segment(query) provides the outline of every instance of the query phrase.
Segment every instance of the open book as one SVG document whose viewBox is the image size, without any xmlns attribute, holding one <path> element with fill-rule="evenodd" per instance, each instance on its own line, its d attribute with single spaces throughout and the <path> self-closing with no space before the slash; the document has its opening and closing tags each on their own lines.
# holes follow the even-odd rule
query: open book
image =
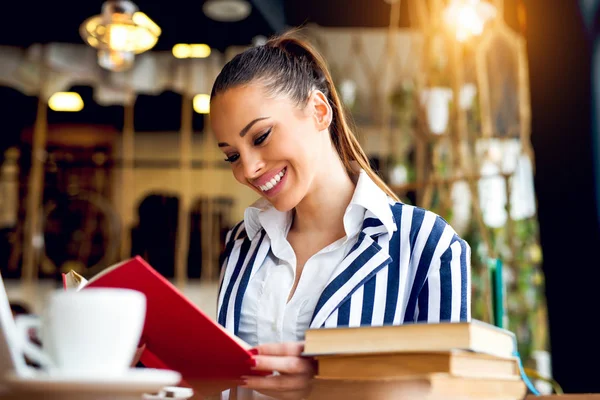
<svg viewBox="0 0 600 400">
<path fill-rule="evenodd" d="M 136 290 L 145 294 L 147 301 L 146 320 L 141 340 L 147 345 L 140 361 L 147 367 L 176 370 L 182 374 L 184 380 L 223 379 L 236 379 L 243 375 L 255 375 L 260 374 L 250 369 L 252 355 L 249 351 L 251 347 L 218 324 L 187 298 L 172 284 L 149 265 L 145 260 L 138 256 L 108 268 L 87 281 L 80 275 L 72 271 L 63 275 L 63 285 L 66 290 L 84 290 L 88 288 L 122 288 Z"/>
<path fill-rule="evenodd" d="M 72 270 L 66 274 L 62 274 L 63 286 L 65 290 L 75 290 L 77 291 L 83 288 L 88 282 L 83 276 Z"/>
</svg>

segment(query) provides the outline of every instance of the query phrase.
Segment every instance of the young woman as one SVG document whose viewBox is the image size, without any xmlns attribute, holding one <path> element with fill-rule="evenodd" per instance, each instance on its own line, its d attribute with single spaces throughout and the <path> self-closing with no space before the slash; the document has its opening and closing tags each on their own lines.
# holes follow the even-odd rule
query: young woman
<svg viewBox="0 0 600 400">
<path fill-rule="evenodd" d="M 276 376 L 247 378 L 245 387 L 260 390 L 302 390 L 315 372 L 311 360 L 300 357 L 305 331 L 310 328 L 395 324 L 411 322 L 465 321 L 470 319 L 470 248 L 442 218 L 429 211 L 403 204 L 371 168 L 350 127 L 330 74 L 322 57 L 308 44 L 287 34 L 272 39 L 265 44 L 245 51 L 226 64 L 214 84 L 211 96 L 211 124 L 219 145 L 239 183 L 253 189 L 261 198 L 246 210 L 244 220 L 235 226 L 227 235 L 218 303 L 218 322 L 256 348 L 256 370 L 277 371 Z"/>
</svg>

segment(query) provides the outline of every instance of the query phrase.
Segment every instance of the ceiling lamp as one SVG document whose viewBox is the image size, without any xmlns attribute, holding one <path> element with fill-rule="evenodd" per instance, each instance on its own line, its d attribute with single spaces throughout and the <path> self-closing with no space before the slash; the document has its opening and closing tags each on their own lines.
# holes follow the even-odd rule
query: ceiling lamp
<svg viewBox="0 0 600 400">
<path fill-rule="evenodd" d="M 77 112 L 82 110 L 84 106 L 84 102 L 79 94 L 75 92 L 56 92 L 49 98 L 48 103 L 49 107 L 54 111 L 63 112 Z"/>
<path fill-rule="evenodd" d="M 246 0 L 207 0 L 203 6 L 203 12 L 211 19 L 221 22 L 235 22 L 240 21 L 248 17 L 251 11 L 251 6 Z"/>
<path fill-rule="evenodd" d="M 80 27 L 80 33 L 85 42 L 98 50 L 98 62 L 103 68 L 113 71 L 123 71 L 129 69 L 133 64 L 135 56 L 154 47 L 162 30 L 146 14 L 139 12 L 137 6 L 129 0 L 109 0 L 102 5 L 102 14 L 91 17 L 84 21 Z"/>
<path fill-rule="evenodd" d="M 193 101 L 193 107 L 194 111 L 200 114 L 209 114 L 210 112 L 210 95 L 206 94 L 198 94 L 194 96 Z"/>
<path fill-rule="evenodd" d="M 188 44 L 180 43 L 173 46 L 172 51 L 174 57 L 179 58 L 206 58 L 210 56 L 211 52 L 211 48 L 206 44 Z"/>
</svg>

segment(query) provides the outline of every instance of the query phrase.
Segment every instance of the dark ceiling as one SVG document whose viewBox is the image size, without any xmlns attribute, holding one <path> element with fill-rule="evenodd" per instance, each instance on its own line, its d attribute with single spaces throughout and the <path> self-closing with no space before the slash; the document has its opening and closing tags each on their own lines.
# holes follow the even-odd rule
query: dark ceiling
<svg viewBox="0 0 600 400">
<path fill-rule="evenodd" d="M 205 43 L 221 51 L 232 45 L 248 45 L 256 35 L 268 36 L 292 26 L 314 23 L 326 26 L 375 27 L 385 27 L 389 24 L 390 5 L 383 0 L 251 0 L 252 12 L 248 18 L 240 22 L 231 23 L 215 22 L 202 13 L 203 0 L 134 0 L 138 7 L 155 21 L 162 29 L 162 34 L 153 50 L 169 51 L 175 43 Z M 35 3 L 22 0 L 2 2 L 3 22 L 0 26 L 0 45 L 27 47 L 35 43 L 63 42 L 70 43 L 83 43 L 78 32 L 79 25 L 87 18 L 100 12 L 103 2 L 99 0 L 68 0 L 39 2 Z M 166 92 L 158 96 L 138 96 L 135 109 L 135 128 L 139 131 L 174 131 L 180 128 L 181 96 L 172 92 Z M 0 87 L 0 118 L 3 122 L 0 149 L 18 142 L 22 129 L 34 123 L 37 99 L 25 96 L 10 88 Z M 73 87 L 84 98 L 85 109 L 78 113 L 58 113 L 49 111 L 48 123 L 92 123 L 112 125 L 122 130 L 123 112 L 121 107 L 102 107 L 93 102 L 91 87 Z M 403 0 L 401 4 L 400 26 L 409 27 L 408 0 Z M 195 114 L 194 119 L 194 130 L 202 130 L 203 117 Z M 506 0 L 507 5 L 517 0 Z"/>
<path fill-rule="evenodd" d="M 308 22 L 334 26 L 386 26 L 389 21 L 390 6 L 383 0 L 249 0 L 252 5 L 252 14 L 242 22 L 224 23 L 211 20 L 202 11 L 203 0 L 134 0 L 135 4 L 161 27 L 163 32 L 155 48 L 157 50 L 170 50 L 175 43 L 208 43 L 211 47 L 222 50 L 228 46 L 248 44 L 255 35 L 268 35 L 287 26 L 296 26 Z M 79 24 L 90 16 L 100 13 L 103 1 L 99 0 L 71 0 L 49 1 L 35 3 L 21 0 L 3 2 L 1 10 L 4 20 L 0 27 L 0 44 L 23 46 L 28 46 L 34 43 L 56 42 L 83 43 L 78 32 Z M 407 0 L 402 3 L 402 9 L 407 9 Z M 404 24 L 409 20 L 403 18 Z"/>
</svg>

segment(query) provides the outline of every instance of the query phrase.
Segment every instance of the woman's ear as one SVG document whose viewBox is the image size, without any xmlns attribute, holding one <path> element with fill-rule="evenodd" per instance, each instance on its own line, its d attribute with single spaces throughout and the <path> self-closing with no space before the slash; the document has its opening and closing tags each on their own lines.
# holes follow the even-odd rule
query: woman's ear
<svg viewBox="0 0 600 400">
<path fill-rule="evenodd" d="M 309 103 L 310 110 L 313 114 L 317 129 L 320 131 L 327 130 L 331 124 L 333 115 L 333 111 L 326 96 L 319 90 L 313 90 L 309 98 Z"/>
</svg>

